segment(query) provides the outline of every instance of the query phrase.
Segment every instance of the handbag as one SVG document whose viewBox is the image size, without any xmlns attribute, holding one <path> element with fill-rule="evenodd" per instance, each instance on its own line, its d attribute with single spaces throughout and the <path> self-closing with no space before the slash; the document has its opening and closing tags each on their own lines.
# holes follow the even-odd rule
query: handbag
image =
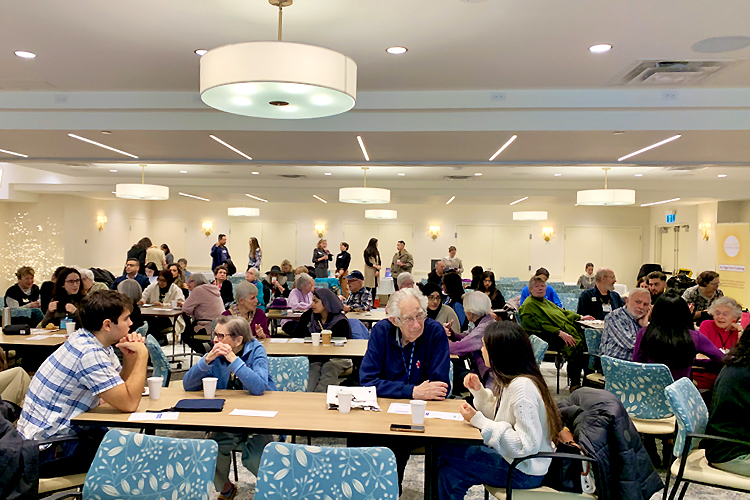
<svg viewBox="0 0 750 500">
<path fill-rule="evenodd" d="M 596 491 L 595 482 L 591 468 L 591 463 L 563 458 L 552 460 L 542 485 L 547 486 L 559 491 L 574 493 L 583 493 L 592 494 Z M 562 453 L 586 455 L 581 448 L 572 440 L 558 443 L 556 452 Z"/>
<path fill-rule="evenodd" d="M 24 324 L 10 324 L 12 325 L 7 325 L 2 328 L 3 334 L 8 335 L 29 335 L 31 331 L 31 326 Z"/>
</svg>

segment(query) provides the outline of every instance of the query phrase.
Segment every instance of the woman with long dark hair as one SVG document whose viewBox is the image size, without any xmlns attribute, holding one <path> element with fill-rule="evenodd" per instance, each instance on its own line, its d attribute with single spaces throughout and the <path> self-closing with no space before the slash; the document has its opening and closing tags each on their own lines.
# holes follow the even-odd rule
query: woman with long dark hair
<svg viewBox="0 0 750 500">
<path fill-rule="evenodd" d="M 472 290 L 478 290 L 481 283 L 484 271 L 481 266 L 474 266 L 471 270 L 472 280 L 468 288 Z"/>
<path fill-rule="evenodd" d="M 475 290 L 483 292 L 490 298 L 493 310 L 498 309 L 502 309 L 505 305 L 505 300 L 503 294 L 496 288 L 495 279 L 495 274 L 491 271 L 485 271 L 481 276 L 478 288 Z"/>
<path fill-rule="evenodd" d="M 691 369 L 697 353 L 702 353 L 714 361 L 722 362 L 723 354 L 709 339 L 693 329 L 693 320 L 691 312 L 686 301 L 676 293 L 666 292 L 654 304 L 649 325 L 641 329 L 636 336 L 633 354 L 633 361 L 648 363 L 661 363 L 669 367 L 675 380 L 684 377 L 690 377 Z"/>
<path fill-rule="evenodd" d="M 484 388 L 476 374 L 468 374 L 463 383 L 472 392 L 476 409 L 464 401 L 460 406 L 460 411 L 465 420 L 481 430 L 485 445 L 463 445 L 441 446 L 439 450 L 438 492 L 440 500 L 461 499 L 472 485 L 487 484 L 494 487 L 506 487 L 509 465 L 514 459 L 528 456 L 543 451 L 553 451 L 551 443 L 557 442 L 562 426 L 559 410 L 544 380 L 534 356 L 528 336 L 520 325 L 510 322 L 494 322 L 485 329 L 483 340 L 482 355 L 494 378 L 494 390 Z M 549 467 L 551 459 L 535 458 L 519 463 L 513 478 L 513 489 L 528 489 L 540 486 Z"/>
<path fill-rule="evenodd" d="M 166 243 L 165 243 L 160 246 L 160 249 L 164 252 L 166 261 L 167 267 L 172 264 L 174 263 L 174 259 L 173 254 L 172 254 L 170 249 Z"/>
<path fill-rule="evenodd" d="M 725 360 L 726 365 L 721 371 L 715 383 L 709 421 L 707 427 L 706 434 L 730 438 L 747 440 L 750 435 L 750 421 L 747 417 L 750 412 L 750 334 L 746 328 L 738 342 L 729 352 Z M 702 443 L 706 449 L 706 457 L 711 466 L 736 474 L 750 477 L 750 447 L 733 443 L 704 440 Z"/>
<path fill-rule="evenodd" d="M 152 241 L 148 237 L 144 237 L 132 246 L 128 251 L 126 255 L 126 259 L 137 259 L 139 263 L 139 274 L 145 274 L 146 253 L 148 248 L 152 247 Z M 122 274 L 126 274 L 125 269 Z"/>
<path fill-rule="evenodd" d="M 468 326 L 463 306 L 463 299 L 464 291 L 461 278 L 458 274 L 451 272 L 444 275 L 442 287 L 447 297 L 445 304 L 451 307 L 456 314 L 459 320 L 459 326 L 463 332 Z"/>
<path fill-rule="evenodd" d="M 375 300 L 377 293 L 377 289 L 379 282 L 379 272 L 381 268 L 381 258 L 377 246 L 379 241 L 375 238 L 371 238 L 364 252 L 365 271 L 364 276 L 365 277 L 364 284 L 365 287 L 371 290 L 373 301 Z"/>
<path fill-rule="evenodd" d="M 49 303 L 47 311 L 37 328 L 45 328 L 49 323 L 59 326 L 62 319 L 66 317 L 75 321 L 77 329 L 81 326 L 81 323 L 79 314 L 81 302 L 83 298 L 81 276 L 79 272 L 74 268 L 65 268 L 59 275 L 55 284 L 55 289 L 53 300 Z"/>
</svg>

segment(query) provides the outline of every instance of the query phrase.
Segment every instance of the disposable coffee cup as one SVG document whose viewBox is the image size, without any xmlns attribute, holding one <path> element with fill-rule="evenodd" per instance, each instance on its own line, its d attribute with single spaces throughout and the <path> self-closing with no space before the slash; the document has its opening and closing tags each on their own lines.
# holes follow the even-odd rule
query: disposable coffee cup
<svg viewBox="0 0 750 500">
<path fill-rule="evenodd" d="M 332 334 L 331 330 L 322 330 L 322 341 L 324 345 L 329 345 L 331 344 L 331 340 Z"/>
<path fill-rule="evenodd" d="M 411 400 L 410 402 L 412 419 L 412 423 L 420 425 L 424 424 L 425 416 L 426 405 L 426 401 L 422 400 Z"/>
<path fill-rule="evenodd" d="M 75 332 L 75 322 L 70 321 L 65 324 L 65 328 L 67 333 L 67 335 L 69 335 Z"/>
<path fill-rule="evenodd" d="M 215 377 L 207 377 L 202 380 L 203 384 L 204 394 L 204 398 L 209 399 L 213 399 L 215 396 L 217 385 L 218 379 Z"/>
<path fill-rule="evenodd" d="M 343 389 L 338 392 L 338 408 L 341 413 L 348 413 L 350 412 L 353 395 L 351 389 Z"/>
<path fill-rule="evenodd" d="M 315 333 L 311 333 L 312 341 L 312 345 L 315 346 L 319 346 L 321 342 L 321 333 L 319 332 L 313 332 Z"/>
<path fill-rule="evenodd" d="M 174 300 L 172 300 L 172 307 L 173 309 L 177 309 L 178 307 L 178 300 L 176 299 Z"/>
<path fill-rule="evenodd" d="M 159 376 L 160 377 L 149 377 L 147 380 L 149 391 L 149 398 L 155 400 L 160 399 L 160 394 L 163 383 L 163 377 Z"/>
</svg>

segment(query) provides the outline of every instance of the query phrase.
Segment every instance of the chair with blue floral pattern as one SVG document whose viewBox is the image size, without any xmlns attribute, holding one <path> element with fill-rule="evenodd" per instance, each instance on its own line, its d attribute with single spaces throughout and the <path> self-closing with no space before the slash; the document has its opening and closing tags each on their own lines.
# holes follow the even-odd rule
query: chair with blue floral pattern
<svg viewBox="0 0 750 500">
<path fill-rule="evenodd" d="M 653 363 L 640 363 L 618 359 L 607 356 L 602 356 L 601 361 L 605 379 L 605 389 L 618 396 L 639 433 L 657 435 L 666 435 L 674 433 L 675 427 L 675 418 L 667 402 L 664 389 L 674 382 L 671 372 L 666 365 Z"/>
<path fill-rule="evenodd" d="M 534 335 L 529 335 L 529 339 L 536 359 L 538 364 L 542 365 L 541 364 L 547 351 L 549 344 L 545 341 L 538 337 Z"/>
<path fill-rule="evenodd" d="M 105 436 L 87 473 L 82 497 L 103 500 L 124 498 L 135 499 L 179 498 L 183 500 L 208 500 L 215 490 L 213 481 L 218 450 L 216 442 L 212 440 L 170 438 L 110 429 Z"/>
<path fill-rule="evenodd" d="M 698 390 L 690 379 L 682 378 L 665 388 L 666 397 L 677 418 L 678 430 L 673 449 L 675 459 L 667 476 L 665 495 L 669 487 L 671 475 L 675 475 L 675 482 L 670 494 L 670 500 L 674 499 L 681 483 L 684 483 L 679 498 L 683 498 L 690 483 L 702 484 L 735 491 L 750 492 L 750 478 L 714 468 L 707 461 L 704 449 L 694 449 L 694 440 L 703 440 L 722 441 L 750 447 L 750 442 L 717 436 L 706 435 L 705 432 L 709 416 L 708 410 Z"/>
<path fill-rule="evenodd" d="M 145 343 L 149 353 L 153 367 L 153 372 L 152 376 L 156 377 L 163 376 L 163 386 L 167 387 L 169 384 L 171 373 L 169 361 L 158 342 L 152 335 L 147 335 Z"/>
<path fill-rule="evenodd" d="M 279 391 L 290 392 L 306 392 L 308 387 L 309 367 L 309 359 L 305 356 L 281 357 L 269 356 L 268 359 L 270 376 Z"/>
<path fill-rule="evenodd" d="M 385 500 L 398 498 L 399 490 L 395 456 L 391 450 L 383 447 L 351 448 L 307 446 L 284 443 L 270 443 L 265 447 L 259 471 L 254 500 L 297 500 L 317 498 L 338 498 L 352 500 Z"/>
<path fill-rule="evenodd" d="M 597 362 L 600 356 L 600 347 L 603 330 L 591 328 L 585 328 L 584 332 L 589 358 L 589 369 L 598 370 L 600 365 Z M 584 381 L 594 387 L 603 388 L 605 384 L 605 377 L 599 371 L 595 371 L 585 376 Z"/>
<path fill-rule="evenodd" d="M 142 326 L 138 327 L 135 331 L 135 333 L 137 333 L 145 337 L 148 333 L 148 323 L 144 322 Z"/>
</svg>

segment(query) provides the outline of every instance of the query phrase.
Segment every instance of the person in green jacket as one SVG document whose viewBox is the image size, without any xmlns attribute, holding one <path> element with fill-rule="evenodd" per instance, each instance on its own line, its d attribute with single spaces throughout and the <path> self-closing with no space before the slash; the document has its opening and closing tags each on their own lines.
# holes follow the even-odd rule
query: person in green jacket
<svg viewBox="0 0 750 500">
<path fill-rule="evenodd" d="M 580 320 L 593 320 L 592 316 L 581 316 L 574 312 L 562 309 L 549 300 L 545 299 L 546 287 L 546 282 L 537 275 L 530 279 L 528 286 L 530 296 L 519 309 L 522 325 L 528 334 L 533 334 L 548 342 L 550 350 L 561 352 L 568 363 L 567 369 L 569 385 L 571 392 L 580 386 L 581 378 L 581 372 L 585 363 L 585 357 L 586 345 L 584 336 L 576 322 Z"/>
</svg>

